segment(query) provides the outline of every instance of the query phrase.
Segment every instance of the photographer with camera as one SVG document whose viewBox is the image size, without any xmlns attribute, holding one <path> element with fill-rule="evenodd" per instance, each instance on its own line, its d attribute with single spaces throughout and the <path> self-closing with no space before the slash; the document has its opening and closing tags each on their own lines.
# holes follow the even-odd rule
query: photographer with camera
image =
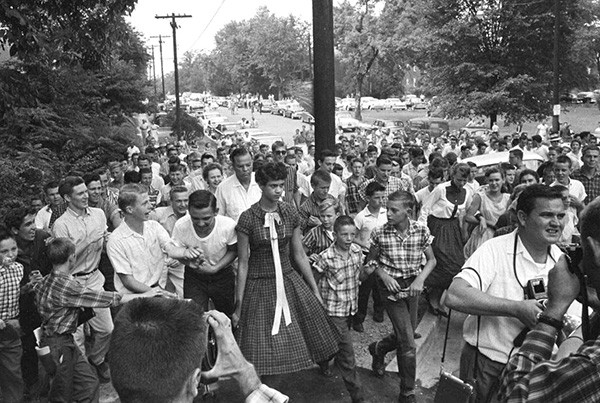
<svg viewBox="0 0 600 403">
<path fill-rule="evenodd" d="M 499 384 L 499 377 L 519 339 L 519 335 L 536 326 L 538 316 L 543 310 L 542 300 L 546 298 L 544 286 L 547 282 L 548 273 L 559 259 L 562 253 L 556 244 L 561 235 L 565 213 L 561 192 L 546 185 L 531 185 L 522 192 L 517 203 L 518 228 L 515 232 L 494 238 L 481 245 L 465 263 L 462 270 L 454 279 L 448 291 L 446 306 L 471 315 L 465 321 L 463 333 L 465 342 L 460 361 L 460 378 L 469 382 L 475 380 L 476 402 L 494 401 Z"/>
<path fill-rule="evenodd" d="M 288 397 L 261 383 L 253 365 L 244 358 L 236 342 L 231 329 L 231 323 L 225 314 L 217 311 L 210 311 L 205 315 L 197 303 L 187 300 L 145 298 L 133 301 L 122 308 L 115 320 L 115 327 L 111 340 L 109 354 L 113 376 L 113 383 L 121 402 L 192 402 L 198 394 L 201 379 L 213 380 L 226 377 L 234 379 L 239 386 L 247 403 L 284 403 L 288 401 Z M 207 372 L 202 372 L 201 365 L 207 349 L 208 325 L 214 332 L 218 348 L 218 353 L 215 366 Z"/>
<path fill-rule="evenodd" d="M 503 374 L 499 397 L 504 402 L 547 402 L 551 401 L 570 402 L 578 401 L 585 402 L 600 402 L 600 372 L 598 365 L 600 358 L 600 338 L 589 340 L 578 349 L 576 353 L 557 361 L 550 361 L 557 334 L 562 328 L 564 315 L 571 304 L 580 293 L 580 279 L 570 271 L 567 259 L 563 257 L 549 273 L 548 298 L 544 312 L 538 316 L 538 322 L 527 335 L 521 348 L 510 360 Z M 581 233 L 583 257 L 580 267 L 582 274 L 587 276 L 592 293 L 600 291 L 600 215 L 600 201 L 596 200 L 588 205 L 581 215 Z"/>
</svg>

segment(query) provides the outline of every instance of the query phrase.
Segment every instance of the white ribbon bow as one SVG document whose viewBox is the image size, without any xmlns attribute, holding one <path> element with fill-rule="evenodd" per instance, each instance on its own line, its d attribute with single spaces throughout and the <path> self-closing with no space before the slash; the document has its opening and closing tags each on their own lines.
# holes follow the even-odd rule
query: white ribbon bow
<svg viewBox="0 0 600 403">
<path fill-rule="evenodd" d="M 278 334 L 281 322 L 281 317 L 283 312 L 286 326 L 288 326 L 291 322 L 291 316 L 284 285 L 283 276 L 278 244 L 278 237 L 276 227 L 276 223 L 280 226 L 282 222 L 278 213 L 265 213 L 265 223 L 264 227 L 268 227 L 270 231 L 270 238 L 275 268 L 276 288 L 276 301 L 275 314 L 271 334 L 274 335 Z"/>
</svg>

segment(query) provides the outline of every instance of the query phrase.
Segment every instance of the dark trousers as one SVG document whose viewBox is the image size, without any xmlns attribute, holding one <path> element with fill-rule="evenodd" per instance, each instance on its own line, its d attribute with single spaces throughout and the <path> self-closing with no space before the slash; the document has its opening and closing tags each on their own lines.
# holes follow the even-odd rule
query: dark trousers
<svg viewBox="0 0 600 403">
<path fill-rule="evenodd" d="M 105 281 L 103 286 L 104 290 L 109 291 L 115 291 L 114 280 L 114 270 L 106 252 L 104 250 L 101 254 L 101 257 L 98 268 L 105 278 Z"/>
<path fill-rule="evenodd" d="M 53 402 L 97 402 L 99 399 L 99 382 L 96 373 L 74 342 L 73 335 L 57 335 L 49 337 L 45 337 L 42 341 L 42 346 L 48 346 L 54 363 L 56 368 L 55 372 L 52 376 L 48 401 Z"/>
<path fill-rule="evenodd" d="M 343 380 L 353 402 L 358 402 L 364 400 L 364 395 L 355 365 L 355 355 L 353 345 L 352 334 L 350 330 L 350 322 L 351 318 L 347 317 L 341 317 L 329 316 L 339 331 L 340 337 L 339 350 L 335 357 L 335 364 L 339 369 Z"/>
<path fill-rule="evenodd" d="M 494 361 L 480 353 L 476 354 L 477 348 L 465 342 L 460 359 L 460 378 L 465 381 L 470 382 L 475 380 L 475 391 L 474 398 L 470 401 L 479 403 L 498 402 L 497 395 L 499 388 L 501 374 L 505 366 L 505 364 Z M 477 371 L 475 374 L 475 359 L 477 359 Z"/>
<path fill-rule="evenodd" d="M 357 312 L 354 316 L 354 323 L 356 324 L 363 323 L 366 317 L 369 298 L 372 292 L 373 299 L 374 315 L 382 314 L 384 310 L 384 305 L 378 290 L 377 279 L 377 275 L 373 273 L 364 280 L 359 287 L 359 291 Z"/>
<path fill-rule="evenodd" d="M 411 318 L 411 306 L 418 300 L 414 298 L 407 298 L 396 301 L 392 301 L 387 298 L 390 294 L 381 280 L 378 280 L 378 285 L 381 296 L 384 302 L 384 306 L 393 325 L 394 333 L 387 336 L 376 344 L 376 351 L 383 354 L 396 350 L 400 381 L 400 394 L 406 396 L 414 394 L 416 378 L 416 345 L 414 339 L 414 333 Z M 407 288 L 413 282 L 414 278 L 408 279 L 396 279 L 401 288 Z"/>
<path fill-rule="evenodd" d="M 21 368 L 25 385 L 28 389 L 38 382 L 39 377 L 38 364 L 38 357 L 35 349 L 36 345 L 36 340 L 33 331 L 40 326 L 41 322 L 35 305 L 32 298 L 33 294 L 21 295 L 21 302 L 20 306 L 21 310 L 19 321 L 22 333 L 21 339 L 22 347 Z"/>
<path fill-rule="evenodd" d="M 4 340 L 0 341 L 0 391 L 3 401 L 8 402 L 20 402 L 23 397 L 23 382 L 21 372 L 21 357 L 22 353 L 21 340 L 18 338 L 10 340 Z"/>
<path fill-rule="evenodd" d="M 232 267 L 227 267 L 214 274 L 202 274 L 189 267 L 186 266 L 184 276 L 184 297 L 192 299 L 206 310 L 208 309 L 208 302 L 210 298 L 213 302 L 216 310 L 220 311 L 231 317 L 234 310 L 235 288 L 235 277 Z"/>
</svg>

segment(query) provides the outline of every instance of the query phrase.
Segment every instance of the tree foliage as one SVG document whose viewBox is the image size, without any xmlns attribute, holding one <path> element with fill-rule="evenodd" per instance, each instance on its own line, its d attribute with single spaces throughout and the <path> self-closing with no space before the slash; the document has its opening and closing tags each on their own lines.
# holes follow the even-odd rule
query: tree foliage
<svg viewBox="0 0 600 403">
<path fill-rule="evenodd" d="M 88 172 L 105 164 L 107 160 L 120 157 L 127 146 L 137 140 L 135 136 L 137 124 L 131 117 L 132 113 L 144 111 L 145 107 L 142 102 L 147 96 L 149 90 L 145 74 L 148 57 L 141 38 L 122 17 L 133 9 L 136 0 L 73 1 L 59 0 L 50 2 L 38 0 L 24 2 L 13 0 L 0 0 L 0 43 L 15 57 L 0 66 L 0 162 L 2 190 L 6 203 L 15 198 L 24 198 L 40 189 L 43 182 L 73 172 Z"/>
</svg>

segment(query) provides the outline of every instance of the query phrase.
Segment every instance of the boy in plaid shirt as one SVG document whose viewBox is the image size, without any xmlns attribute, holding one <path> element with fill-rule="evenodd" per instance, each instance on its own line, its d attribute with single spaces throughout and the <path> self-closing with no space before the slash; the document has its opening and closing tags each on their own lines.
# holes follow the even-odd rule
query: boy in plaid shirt
<svg viewBox="0 0 600 403">
<path fill-rule="evenodd" d="M 308 257 L 311 264 L 319 260 L 319 254 L 333 244 L 334 240 L 333 229 L 334 223 L 340 215 L 340 208 L 338 200 L 328 195 L 327 198 L 318 204 L 319 216 L 321 224 L 313 228 L 304 236 L 302 241 L 305 253 Z"/>
<path fill-rule="evenodd" d="M 365 401 L 364 393 L 357 375 L 352 337 L 350 330 L 351 318 L 357 312 L 359 280 L 366 278 L 368 274 L 362 265 L 363 255 L 359 246 L 353 243 L 357 233 L 357 229 L 352 218 L 348 216 L 340 216 L 333 225 L 335 242 L 320 254 L 320 259 L 315 264 L 316 270 L 323 274 L 318 284 L 325 308 L 331 319 L 336 325 L 340 333 L 339 351 L 335 357 L 336 364 L 340 370 L 343 379 L 353 402 L 361 402 Z M 331 376 L 328 361 L 319 363 L 322 373 L 327 376 Z"/>
<path fill-rule="evenodd" d="M 418 297 L 423 289 L 424 281 L 435 266 L 436 262 L 431 246 L 433 239 L 426 225 L 411 219 L 415 206 L 414 196 L 406 191 L 400 190 L 388 195 L 387 210 L 388 223 L 373 230 L 371 234 L 371 244 L 367 265 L 373 267 L 378 277 L 378 288 L 394 329 L 394 333 L 379 341 L 369 345 L 369 351 L 373 358 L 372 368 L 377 376 L 383 376 L 385 372 L 385 354 L 396 349 L 400 378 L 400 391 L 399 402 L 415 402 L 416 349 L 411 321 L 410 307 L 418 302 Z M 421 269 L 422 254 L 426 256 L 426 265 Z"/>
</svg>

